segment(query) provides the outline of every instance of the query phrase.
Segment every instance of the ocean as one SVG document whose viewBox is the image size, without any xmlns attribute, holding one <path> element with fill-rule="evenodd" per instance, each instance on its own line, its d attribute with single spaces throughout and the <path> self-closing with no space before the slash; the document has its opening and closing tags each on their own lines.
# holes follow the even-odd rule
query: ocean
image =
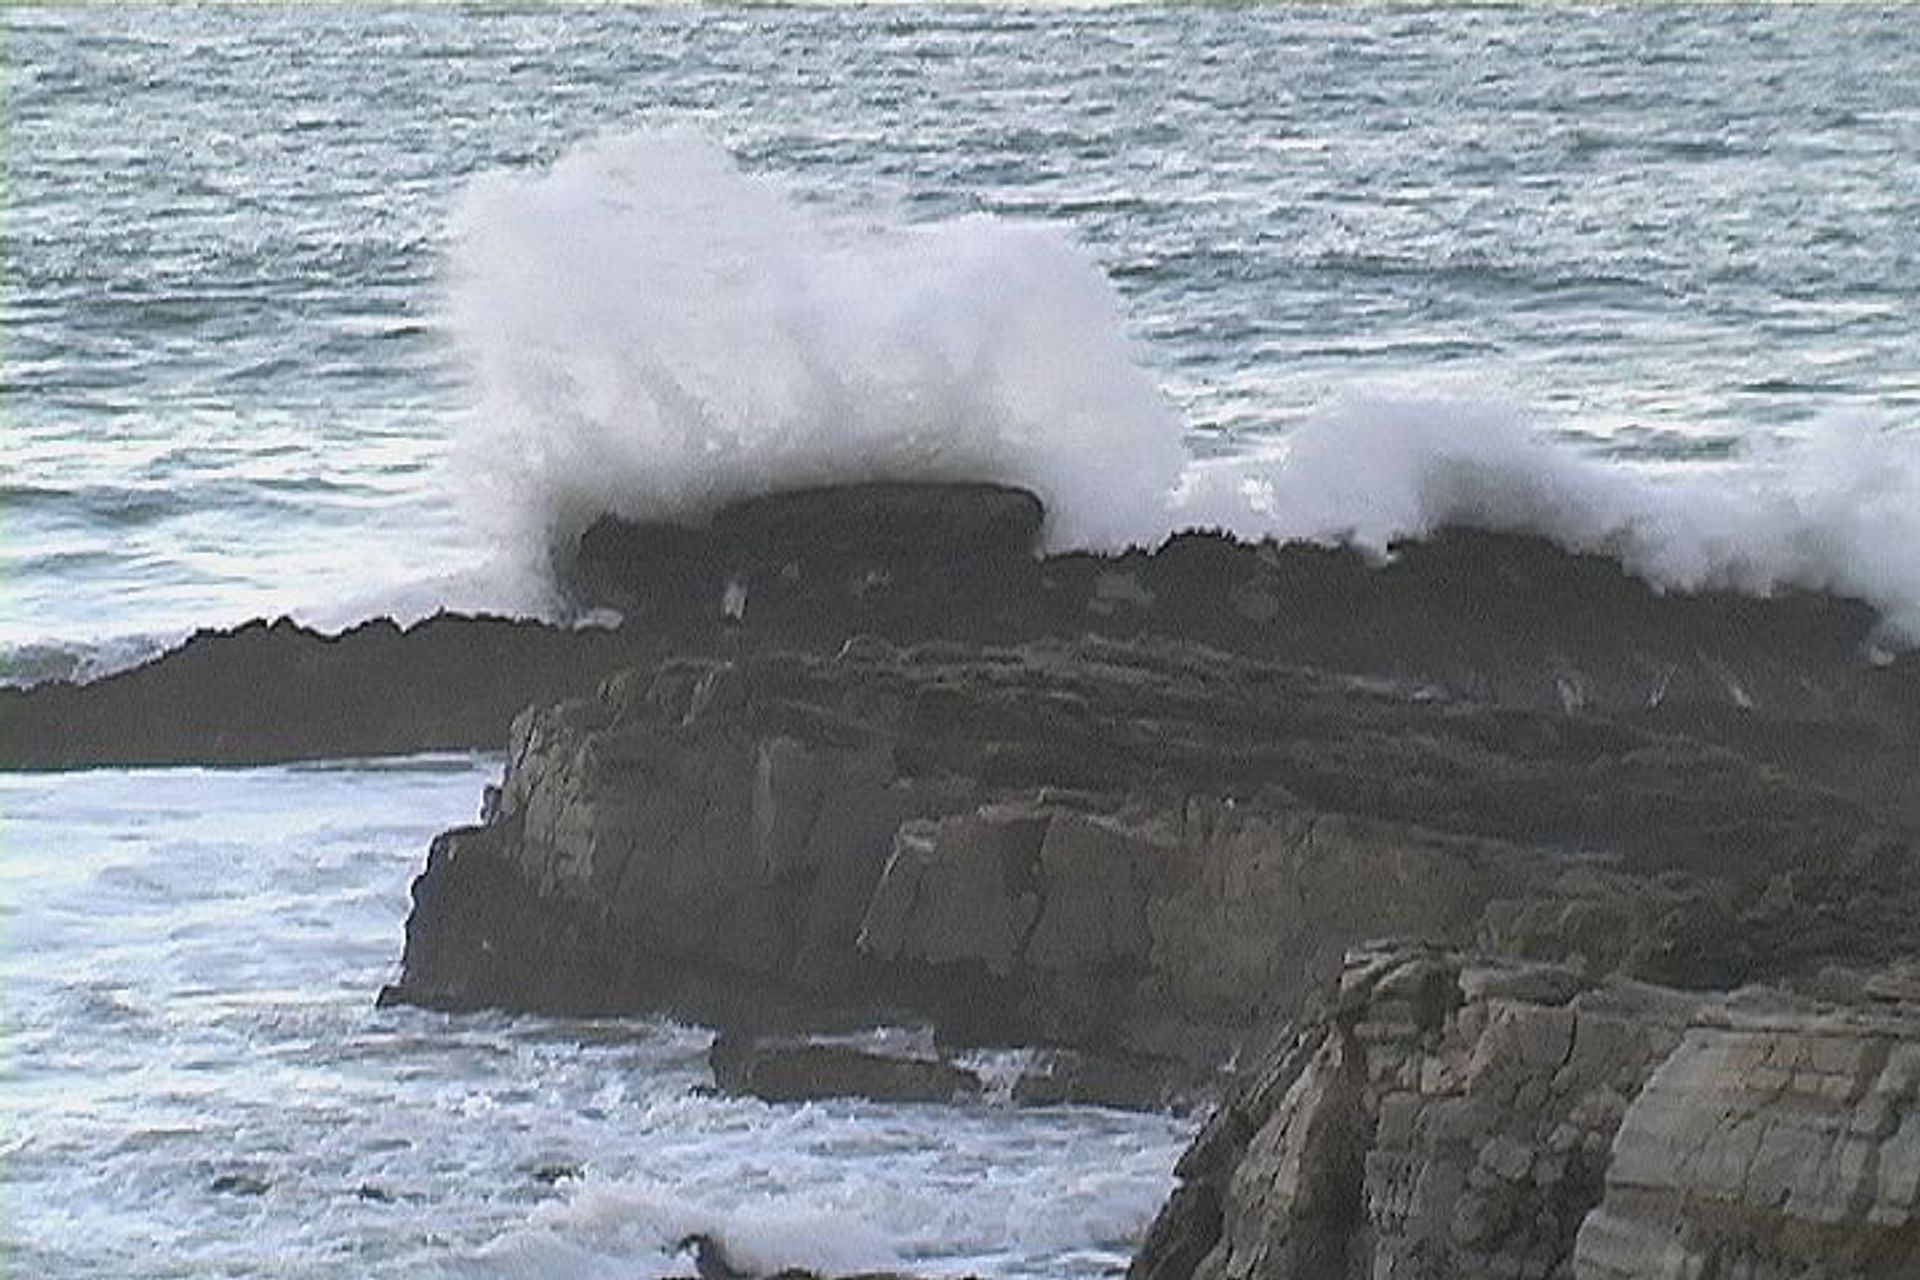
<svg viewBox="0 0 1920 1280">
<path fill-rule="evenodd" d="M 1054 547 L 1147 544 L 1190 524 L 1388 547 L 1451 520 L 1532 531 L 1615 556 L 1663 587 L 1834 588 L 1874 604 L 1891 650 L 1920 630 L 1920 40 L 1898 7 L 881 7 L 9 9 L 0 473 L 0 676 L 15 683 L 112 671 L 202 628 L 285 613 L 322 625 L 456 608 L 567 615 L 545 577 L 553 553 L 600 510 L 697 519 L 732 497 L 795 484 L 904 475 L 1007 479 L 1043 495 Z M 470 818 L 498 759 L 436 759 L 237 771 L 117 771 L 0 778 L 0 1267 L 21 1275 L 661 1275 L 686 1230 L 721 1225 L 764 1260 L 1016 1277 L 1097 1274 L 1122 1262 L 1163 1194 L 1191 1120 L 1079 1109 L 774 1107 L 704 1097 L 700 1028 L 372 1009 L 398 958 L 407 887 L 433 831 Z"/>
</svg>

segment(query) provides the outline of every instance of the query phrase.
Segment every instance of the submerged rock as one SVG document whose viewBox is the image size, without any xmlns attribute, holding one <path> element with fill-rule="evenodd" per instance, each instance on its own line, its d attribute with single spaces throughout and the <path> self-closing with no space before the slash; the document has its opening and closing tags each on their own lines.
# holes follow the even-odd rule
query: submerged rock
<svg viewBox="0 0 1920 1280">
<path fill-rule="evenodd" d="M 264 1196 L 272 1187 L 271 1181 L 259 1175 L 248 1172 L 231 1172 L 215 1176 L 208 1184 L 208 1189 L 211 1193 L 252 1197 Z"/>
<path fill-rule="evenodd" d="M 688 1235 L 676 1245 L 675 1253 L 689 1255 L 694 1269 L 695 1280 L 915 1280 L 911 1276 L 890 1272 L 866 1272 L 843 1275 L 830 1275 L 793 1266 L 771 1271 L 756 1270 L 744 1262 L 735 1260 L 724 1241 L 711 1233 L 701 1232 Z"/>
</svg>

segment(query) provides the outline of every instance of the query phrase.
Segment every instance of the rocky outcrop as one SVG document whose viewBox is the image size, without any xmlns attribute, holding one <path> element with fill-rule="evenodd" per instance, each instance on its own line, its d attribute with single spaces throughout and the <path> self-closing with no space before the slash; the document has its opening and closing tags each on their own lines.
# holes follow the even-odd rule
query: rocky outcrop
<svg viewBox="0 0 1920 1280">
<path fill-rule="evenodd" d="M 902 645 L 941 641 L 1010 645 L 1095 634 L 1121 640 L 1158 637 L 1486 705 L 1624 720 L 1651 732 L 1706 740 L 1873 804 L 1920 815 L 1920 781 L 1901 763 L 1920 750 L 1920 658 L 1894 659 L 1874 646 L 1875 618 L 1863 604 L 1821 596 L 1660 595 L 1605 557 L 1570 554 L 1536 538 L 1452 530 L 1401 547 L 1383 564 L 1342 548 L 1244 543 L 1204 531 L 1177 535 L 1158 549 L 1113 556 L 1033 554 L 1044 515 L 1032 495 L 1002 486 L 858 485 L 753 498 L 720 512 L 703 528 L 599 522 L 562 568 L 581 605 L 613 605 L 628 616 L 619 631 L 572 631 L 529 623 L 441 617 L 404 630 L 378 622 L 329 638 L 284 623 L 205 635 L 141 668 L 88 684 L 0 690 L 0 768 L 44 768 L 106 763 L 239 762 L 444 749 L 496 749 L 520 709 L 585 694 L 614 669 L 678 656 L 729 657 L 776 651 L 835 652 L 849 637 L 869 633 Z"/>
<path fill-rule="evenodd" d="M 697 639 L 695 623 L 718 622 L 741 648 L 828 648 L 859 632 L 906 644 L 942 639 L 1004 644 L 1093 633 L 1125 640 L 1154 634 L 1269 660 L 1367 676 L 1491 704 L 1622 717 L 1721 744 L 1862 795 L 1895 796 L 1920 815 L 1920 787 L 1890 762 L 1920 742 L 1920 659 L 1897 660 L 1876 645 L 1873 612 L 1858 603 L 1805 593 L 1764 600 L 1728 593 L 1660 594 L 1605 556 L 1568 553 L 1539 538 L 1454 529 L 1399 546 L 1384 564 L 1343 548 L 1243 543 L 1204 530 L 1179 534 L 1157 549 L 1114 556 L 1030 554 L 1043 516 L 1029 495 L 992 485 L 876 485 L 780 494 L 743 501 L 699 530 L 602 520 L 583 538 L 568 575 L 583 601 L 617 607 L 653 630 L 672 630 L 682 653 Z"/>
<path fill-rule="evenodd" d="M 1815 963 L 1874 966 L 1920 941 L 1912 840 L 1869 808 L 1718 748 L 1582 716 L 1497 708 L 1159 641 L 897 647 L 867 636 L 831 657 L 782 653 L 668 662 L 609 678 L 594 697 L 527 712 L 516 723 L 509 767 L 484 825 L 443 835 L 416 886 L 402 979 L 386 998 L 439 1005 L 618 1010 L 667 1009 L 733 1027 L 828 1026 L 900 1015 L 930 1018 L 949 1042 L 1061 1045 L 1141 1073 L 1164 1098 L 1196 1085 L 1330 972 L 1356 939 L 1391 931 L 1556 960 L 1590 977 L 1616 971 L 1689 984 L 1741 981 Z M 1864 917 L 1881 926 L 1868 932 L 1806 930 L 1806 919 Z"/>
<path fill-rule="evenodd" d="M 0 767 L 272 760 L 511 745 L 481 824 L 442 834 L 414 886 L 402 977 L 382 998 L 445 1007 L 679 1013 L 725 1028 L 714 1065 L 724 1086 L 768 1096 L 954 1097 L 986 1086 L 954 1054 L 969 1045 L 1038 1048 L 1008 1087 L 1014 1100 L 1166 1105 L 1211 1096 L 1224 1063 L 1252 1062 L 1180 1165 L 1181 1184 L 1134 1265 L 1139 1277 L 1450 1280 L 1472 1276 L 1761 1280 L 1915 1275 L 1915 965 L 1920 940 L 1920 658 L 1882 652 L 1869 609 L 1825 596 L 1659 595 L 1611 561 L 1517 536 L 1446 530 L 1377 564 L 1347 549 L 1243 544 L 1203 531 L 1122 556 L 1035 555 L 1045 516 L 1029 493 L 985 485 L 872 485 L 753 498 L 694 528 L 599 522 L 563 569 L 579 601 L 627 614 L 616 631 L 449 617 L 323 637 L 285 623 L 201 635 L 150 665 L 89 684 L 0 691 Z M 934 1052 L 891 1061 L 819 1035 L 896 1020 L 933 1026 Z M 1802 995 L 1723 994 L 1761 980 Z M 1347 954 L 1382 933 L 1421 942 Z M 1854 1002 L 1850 1012 L 1805 1005 L 1806 993 Z"/>
<path fill-rule="evenodd" d="M 1171 1088 L 1166 1072 L 1146 1063 L 1055 1048 L 954 1055 L 915 1029 L 879 1028 L 854 1036 L 761 1035 L 723 1030 L 708 1053 L 716 1091 L 780 1103 L 852 1096 L 875 1101 L 956 1102 L 978 1100 L 988 1104 L 1033 1107 L 1077 1105 L 1136 1110 L 1181 1109 L 1192 1101 Z"/>
<path fill-rule="evenodd" d="M 1613 1143 L 1603 1203 L 1582 1225 L 1573 1264 L 1577 1280 L 1632 1280 L 1672 1276 L 1738 1276 L 1755 1280 L 1873 1280 L 1920 1275 L 1920 1018 L 1908 1013 L 1850 1011 L 1820 1015 L 1729 1015 L 1724 1025 L 1695 1026 L 1654 1072 L 1629 1108 Z"/>
<path fill-rule="evenodd" d="M 675 1012 L 725 1027 L 715 1070 L 725 1087 L 768 1096 L 972 1096 L 965 1046 L 1040 1047 L 1009 1089 L 1014 1100 L 1170 1105 L 1214 1095 L 1223 1063 L 1252 1062 L 1180 1166 L 1181 1181 L 1134 1268 L 1149 1277 L 1389 1278 L 1896 1275 L 1907 1265 L 1907 1014 L 1821 1013 L 1805 993 L 1889 1005 L 1914 993 L 1920 942 L 1920 666 L 1876 654 L 1865 611 L 1827 598 L 1658 597 L 1611 563 L 1520 538 L 1449 532 L 1373 566 L 1348 552 L 1183 535 L 1150 555 L 1033 557 L 1039 510 L 1005 489 L 884 488 L 763 498 L 701 530 L 596 525 L 573 569 L 584 596 L 621 607 L 657 648 L 583 697 L 522 713 L 483 824 L 441 836 L 415 889 L 402 977 L 384 998 L 445 1006 Z M 932 1025 L 937 1042 L 915 1062 L 887 1061 L 818 1034 L 895 1020 Z M 1724 994 L 1762 980 L 1802 995 Z M 1347 953 L 1385 933 L 1421 942 Z"/>
<path fill-rule="evenodd" d="M 789 1037 L 766 1038 L 723 1032 L 710 1049 L 709 1060 L 716 1087 L 723 1093 L 756 1097 L 767 1102 L 791 1102 L 846 1096 L 884 1102 L 948 1102 L 980 1096 L 983 1086 L 978 1074 L 936 1056 L 912 1052 L 887 1052 L 862 1044 Z"/>
<path fill-rule="evenodd" d="M 284 620 L 198 633 L 180 647 L 140 667 L 84 684 L 54 683 L 28 689 L 0 688 L 0 769 L 52 769 L 106 765 L 235 764 L 455 750 L 498 750 L 512 717 L 528 705 L 587 694 L 610 672 L 648 658 L 653 649 L 640 635 L 597 629 L 572 631 L 535 622 L 442 615 L 404 629 L 379 619 L 330 637 Z"/>
<path fill-rule="evenodd" d="M 1129 1272 L 1138 1280 L 1232 1277 L 1299 1280 L 1365 1275 L 1384 1280 L 1477 1280 L 1488 1277 L 1648 1280 L 1676 1277 L 1908 1277 L 1920 1263 L 1914 1135 L 1920 1133 L 1920 1015 L 1815 1009 L 1777 994 L 1700 995 L 1615 979 L 1594 983 L 1567 968 L 1479 960 L 1429 948 L 1395 946 L 1354 952 L 1321 1012 L 1263 1062 L 1212 1119 L 1178 1166 L 1181 1183 Z"/>
</svg>

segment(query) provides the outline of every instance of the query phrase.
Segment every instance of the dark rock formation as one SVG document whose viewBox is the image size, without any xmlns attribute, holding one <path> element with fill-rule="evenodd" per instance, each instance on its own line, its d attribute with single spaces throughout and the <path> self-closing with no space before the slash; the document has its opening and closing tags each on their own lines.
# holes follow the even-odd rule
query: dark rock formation
<svg viewBox="0 0 1920 1280">
<path fill-rule="evenodd" d="M 729 651 L 834 647 L 857 633 L 905 644 L 944 639 L 1003 644 L 1086 635 L 1177 638 L 1272 661 L 1356 674 L 1497 705 L 1628 717 L 1656 729 L 1713 741 L 1844 788 L 1894 795 L 1920 815 L 1920 784 L 1891 762 L 1920 742 L 1920 658 L 1892 661 L 1874 645 L 1875 615 L 1862 603 L 1797 592 L 1766 600 L 1729 593 L 1660 594 L 1605 556 L 1568 553 L 1539 538 L 1456 529 L 1400 546 L 1384 565 L 1343 547 L 1250 545 L 1207 531 L 1178 534 L 1158 549 L 1115 556 L 1028 554 L 1039 513 L 1029 496 L 989 486 L 864 486 L 753 499 L 719 515 L 706 531 L 601 520 L 583 539 L 571 578 L 583 601 L 624 609 L 650 630 L 671 632 L 676 652 L 700 652 L 699 624 L 724 631 Z"/>
<path fill-rule="evenodd" d="M 1879 654 L 1866 607 L 1825 597 L 1660 596 L 1612 562 L 1521 537 L 1448 531 L 1376 565 L 1349 551 L 1183 534 L 1150 554 L 1033 556 L 1043 516 L 1029 494 L 987 486 L 862 486 L 744 502 L 698 530 L 601 522 L 569 569 L 580 598 L 628 613 L 616 633 L 444 618 L 404 632 L 376 623 L 330 640 L 283 625 L 201 637 L 153 665 L 90 685 L 0 693 L 0 766 L 271 759 L 510 744 L 510 763 L 480 825 L 442 834 L 415 884 L 402 977 L 381 998 L 447 1007 L 681 1013 L 747 1036 L 925 1020 L 944 1056 L 903 1069 L 815 1042 L 770 1055 L 723 1038 L 716 1072 L 767 1096 L 967 1091 L 945 1056 L 965 1045 L 1044 1047 L 1015 1098 L 1164 1104 L 1207 1094 L 1231 1061 L 1254 1062 L 1200 1136 L 1134 1270 L 1155 1280 L 1530 1277 L 1890 1277 L 1915 1275 L 1917 1023 L 1896 1005 L 1920 992 L 1920 658 Z M 1723 992 L 1756 981 L 1889 1008 L 1873 1014 Z M 1343 955 L 1384 933 L 1414 944 Z"/>
<path fill-rule="evenodd" d="M 865 1098 L 871 1102 L 951 1102 L 980 1095 L 982 1082 L 972 1072 L 941 1059 L 917 1054 L 890 1054 L 855 1044 L 788 1036 L 759 1036 L 722 1031 L 706 1056 L 720 1092 L 759 1098 L 764 1102 L 805 1102 L 814 1098 Z"/>
<path fill-rule="evenodd" d="M 1151 556 L 1029 558 L 1015 507 L 978 540 L 986 573 L 841 531 L 810 541 L 779 515 L 823 500 L 717 523 L 712 541 L 606 524 L 588 541 L 580 581 L 660 628 L 707 616 L 715 640 L 607 679 L 591 697 L 523 714 L 486 824 L 443 835 L 416 887 L 403 978 L 386 998 L 462 1006 L 674 1010 L 734 1028 L 809 1030 L 924 1016 L 944 1043 L 1050 1045 L 1012 1088 L 1016 1099 L 1166 1104 L 1215 1086 L 1222 1063 L 1252 1061 L 1192 1148 L 1133 1269 L 1153 1280 L 1521 1277 L 1814 1276 L 1913 1274 L 1919 1020 L 1904 1012 L 1831 1012 L 1784 994 L 1724 994 L 1760 979 L 1882 1005 L 1920 993 L 1916 663 L 1869 660 L 1870 618 L 1843 601 L 1657 597 L 1609 563 L 1520 539 L 1450 533 L 1376 568 L 1347 553 L 1181 537 Z M 779 1096 L 810 1096 L 873 1064 L 823 1060 L 812 1045 L 792 1056 Z M 1385 933 L 1425 940 L 1348 955 L 1358 940 Z M 750 1073 L 753 1052 L 725 1048 L 718 1074 Z"/>
<path fill-rule="evenodd" d="M 1212 1119 L 1177 1167 L 1181 1183 L 1129 1271 L 1136 1280 L 1207 1280 L 1226 1276 L 1297 1280 L 1363 1275 L 1398 1280 L 1474 1280 L 1491 1276 L 1631 1280 L 1694 1276 L 1894 1279 L 1920 1273 L 1920 1017 L 1913 1009 L 1824 1009 L 1760 990 L 1732 996 L 1686 993 L 1613 979 L 1595 985 L 1566 969 L 1484 962 L 1422 947 L 1391 947 L 1354 953 L 1321 1012 L 1260 1065 Z"/>
<path fill-rule="evenodd" d="M 1005 649 L 939 644 L 903 649 L 867 637 L 829 658 L 794 653 L 668 663 L 610 678 L 593 698 L 528 712 L 515 723 L 510 765 L 488 824 L 443 835 L 416 887 L 402 980 L 386 997 L 438 1005 L 623 1010 L 665 1008 L 733 1026 L 806 1025 L 913 1009 L 960 1043 L 1044 1043 L 1156 1066 L 1162 1082 L 1201 1077 L 1332 968 L 1355 940 L 1388 931 L 1495 945 L 1599 974 L 1616 971 L 1690 985 L 1737 982 L 1825 963 L 1877 964 L 1920 946 L 1914 841 L 1872 809 L 1721 749 L 1578 715 L 1505 709 L 1250 661 L 1180 643 L 1085 641 Z"/>
<path fill-rule="evenodd" d="M 983 1083 L 975 1073 L 937 1058 L 881 1051 L 856 1045 L 790 1037 L 766 1037 L 723 1032 L 708 1054 L 716 1085 L 724 1093 L 757 1097 L 768 1102 L 787 1102 L 836 1097 L 850 1097 L 889 1102 L 950 1102 L 980 1095 Z"/>
<path fill-rule="evenodd" d="M 670 656 L 732 656 L 776 650 L 835 651 L 850 636 L 869 633 L 901 644 L 945 640 L 1011 645 L 1050 637 L 1166 638 L 1491 705 L 1612 717 L 1718 744 L 1877 804 L 1891 800 L 1920 815 L 1920 781 L 1905 763 L 1920 746 L 1920 658 L 1876 659 L 1873 614 L 1859 603 L 1818 596 L 1660 595 L 1605 557 L 1569 554 L 1535 538 L 1453 530 L 1402 547 L 1383 565 L 1341 548 L 1242 544 L 1213 533 L 1180 534 L 1155 551 L 1112 556 L 1031 554 L 1043 514 L 1029 493 L 985 485 L 865 485 L 748 500 L 699 529 L 602 521 L 589 530 L 566 573 L 582 604 L 616 605 L 630 617 L 622 630 L 573 632 L 529 623 L 443 617 L 403 630 L 378 622 L 327 638 L 284 623 L 202 635 L 142 668 L 85 685 L 0 691 L 0 768 L 43 768 L 105 763 L 239 762 L 497 746 L 519 709 L 589 692 L 609 671 Z"/>
<path fill-rule="evenodd" d="M 717 1091 L 777 1103 L 849 1097 L 892 1102 L 957 1102 L 978 1099 L 1027 1107 L 1077 1105 L 1146 1110 L 1175 1107 L 1186 1101 L 1170 1090 L 1165 1071 L 1152 1061 L 1136 1061 L 1060 1049 L 1022 1050 L 994 1069 L 991 1088 L 981 1072 L 931 1048 L 887 1043 L 887 1031 L 851 1038 L 721 1032 L 708 1054 Z"/>
<path fill-rule="evenodd" d="M 528 704 L 588 693 L 607 672 L 644 659 L 650 651 L 635 634 L 598 630 L 570 631 L 535 622 L 440 615 L 405 629 L 374 620 L 330 638 L 284 620 L 197 634 L 180 647 L 141 667 L 78 686 L 63 683 L 0 691 L 0 769 L 46 769 L 104 765 L 233 764 L 453 750 L 498 749 L 510 719 Z"/>
</svg>

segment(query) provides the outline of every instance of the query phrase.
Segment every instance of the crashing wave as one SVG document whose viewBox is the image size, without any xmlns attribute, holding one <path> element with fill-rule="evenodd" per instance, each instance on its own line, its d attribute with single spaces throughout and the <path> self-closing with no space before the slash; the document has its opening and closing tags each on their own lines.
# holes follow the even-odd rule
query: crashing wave
<svg viewBox="0 0 1920 1280">
<path fill-rule="evenodd" d="M 506 547 L 535 562 L 563 553 L 597 515 L 699 523 L 726 504 L 762 493 L 875 480 L 986 480 L 1028 487 L 1046 502 L 1048 550 L 1152 547 L 1180 528 L 1215 527 L 1246 537 L 1350 543 L 1374 551 L 1450 524 L 1544 535 L 1572 550 L 1607 552 L 1662 588 L 1824 589 L 1872 603 L 1896 640 L 1920 638 L 1920 437 L 1858 418 L 1721 463 L 1633 469 L 1549 440 L 1521 408 L 1498 399 L 1368 388 L 1337 397 L 1267 450 L 1227 460 L 1190 460 L 1179 418 L 1153 383 L 1125 329 L 1121 300 L 1091 258 L 1058 229 L 979 216 L 928 224 L 856 223 L 800 201 L 771 178 L 743 173 L 718 145 L 686 133 L 608 137 L 575 147 L 544 172 L 488 175 L 472 184 L 458 214 L 450 267 L 450 319 L 478 392 L 455 464 L 471 512 Z"/>
</svg>

